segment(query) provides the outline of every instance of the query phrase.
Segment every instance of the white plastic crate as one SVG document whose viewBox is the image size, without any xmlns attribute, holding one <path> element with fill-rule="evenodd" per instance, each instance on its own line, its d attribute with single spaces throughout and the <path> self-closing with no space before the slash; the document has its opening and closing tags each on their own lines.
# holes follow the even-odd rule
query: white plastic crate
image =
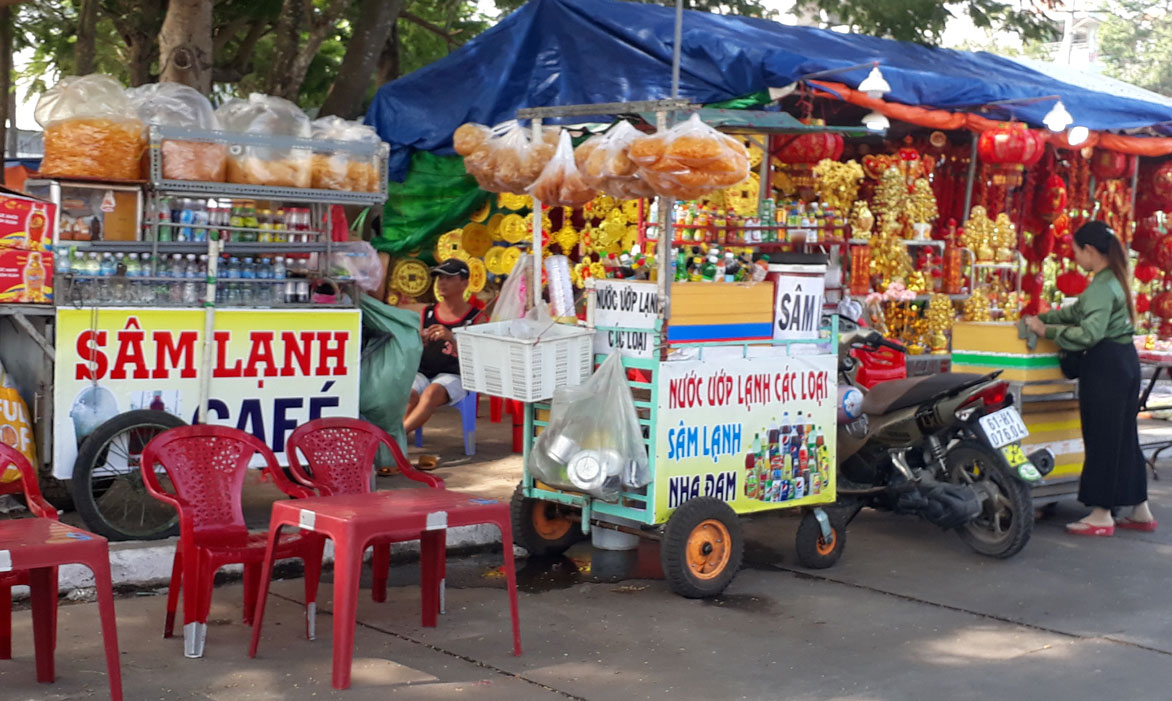
<svg viewBox="0 0 1172 701">
<path fill-rule="evenodd" d="M 540 401 L 551 398 L 556 388 L 581 384 L 590 376 L 592 369 L 593 329 L 553 324 L 535 340 L 514 338 L 510 333 L 510 320 L 454 329 L 458 344 L 462 384 L 466 390 L 526 402 Z"/>
</svg>

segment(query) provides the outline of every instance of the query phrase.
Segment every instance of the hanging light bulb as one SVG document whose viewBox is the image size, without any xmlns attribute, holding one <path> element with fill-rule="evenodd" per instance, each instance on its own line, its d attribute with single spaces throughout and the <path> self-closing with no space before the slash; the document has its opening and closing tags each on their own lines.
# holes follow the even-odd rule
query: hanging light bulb
<svg viewBox="0 0 1172 701">
<path fill-rule="evenodd" d="M 1073 126 L 1067 133 L 1067 143 L 1071 146 L 1077 146 L 1087 141 L 1089 137 L 1089 128 L 1082 126 Z"/>
<path fill-rule="evenodd" d="M 887 117 L 878 111 L 871 111 L 862 118 L 863 125 L 870 131 L 884 131 L 890 127 L 890 123 Z"/>
<path fill-rule="evenodd" d="M 867 77 L 858 85 L 858 90 L 875 99 L 881 98 L 885 94 L 891 91 L 891 87 L 883 76 L 877 64 L 871 70 Z"/>
<path fill-rule="evenodd" d="M 1067 110 L 1061 100 L 1058 100 L 1052 109 L 1047 113 L 1043 119 L 1043 123 L 1050 131 L 1059 132 L 1066 130 L 1075 120 Z"/>
</svg>

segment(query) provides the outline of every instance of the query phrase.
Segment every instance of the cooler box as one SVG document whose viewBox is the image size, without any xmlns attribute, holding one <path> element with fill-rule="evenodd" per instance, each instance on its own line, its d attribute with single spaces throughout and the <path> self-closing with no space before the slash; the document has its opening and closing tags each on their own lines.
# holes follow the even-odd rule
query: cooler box
<svg viewBox="0 0 1172 701">
<path fill-rule="evenodd" d="M 1023 396 L 1051 394 L 1070 390 L 1070 384 L 1062 374 L 1059 364 L 1058 346 L 1052 341 L 1040 337 L 1035 350 L 1029 351 L 1025 339 L 1018 339 L 1017 322 L 957 322 L 952 329 L 952 372 L 985 374 L 1002 369 L 1001 379 L 1025 383 L 1021 390 Z"/>
</svg>

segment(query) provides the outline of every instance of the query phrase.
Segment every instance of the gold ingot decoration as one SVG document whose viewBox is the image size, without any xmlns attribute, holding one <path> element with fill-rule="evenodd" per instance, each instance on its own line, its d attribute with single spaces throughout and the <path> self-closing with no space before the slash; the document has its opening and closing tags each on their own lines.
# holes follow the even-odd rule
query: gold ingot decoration
<svg viewBox="0 0 1172 701">
<path fill-rule="evenodd" d="M 486 199 L 482 206 L 470 215 L 469 220 L 476 223 L 483 223 L 488 217 L 491 210 L 491 202 Z"/>
<path fill-rule="evenodd" d="M 996 257 L 995 228 L 994 222 L 988 217 L 984 206 L 978 205 L 971 208 L 969 219 L 965 222 L 962 240 L 962 245 L 975 253 L 978 262 L 985 263 L 994 261 Z"/>
<path fill-rule="evenodd" d="M 433 294 L 437 302 L 443 302 L 444 298 L 440 293 L 438 284 L 439 280 L 436 279 L 432 287 Z M 471 284 L 465 289 L 463 296 L 465 302 L 472 298 L 473 292 L 471 288 Z"/>
<path fill-rule="evenodd" d="M 487 282 L 487 272 L 485 264 L 478 258 L 472 258 L 467 261 L 469 268 L 469 272 L 468 291 L 474 294 L 483 290 Z"/>
<path fill-rule="evenodd" d="M 994 293 L 988 287 L 984 287 L 973 291 L 972 295 L 964 304 L 964 317 L 965 321 L 974 322 L 986 322 L 991 321 L 990 296 Z"/>
<path fill-rule="evenodd" d="M 398 260 L 392 269 L 391 280 L 391 288 L 411 297 L 417 297 L 425 292 L 431 282 L 431 276 L 428 267 L 420 260 L 412 258 Z"/>
<path fill-rule="evenodd" d="M 589 204 L 589 211 L 596 217 L 604 217 L 610 213 L 616 207 L 617 203 L 615 199 L 605 194 L 600 194 Z"/>
<path fill-rule="evenodd" d="M 486 227 L 494 242 L 503 240 L 501 232 L 501 225 L 506 215 L 498 212 L 490 217 L 486 223 Z"/>
<path fill-rule="evenodd" d="M 515 244 L 525 240 L 529 233 L 529 229 L 526 225 L 526 218 L 514 213 L 506 215 L 502 221 L 500 227 L 502 239 L 511 244 Z"/>
<path fill-rule="evenodd" d="M 531 196 L 509 193 L 498 193 L 498 203 L 501 208 L 514 211 L 530 208 L 532 201 Z"/>
<path fill-rule="evenodd" d="M 503 256 L 508 249 L 504 247 L 497 246 L 493 246 L 486 254 L 484 258 L 485 265 L 488 272 L 494 275 L 503 275 L 509 272 L 502 269 L 502 262 Z"/>
<path fill-rule="evenodd" d="M 608 247 L 618 242 L 625 236 L 627 227 L 627 222 L 621 211 L 617 210 L 612 210 L 600 224 L 595 228 L 594 245 L 602 247 Z"/>
<path fill-rule="evenodd" d="M 947 334 L 952 328 L 954 321 L 954 312 L 951 299 L 948 295 L 937 293 L 931 296 L 924 313 L 924 319 L 927 331 L 929 351 L 933 354 L 946 354 L 948 350 L 948 339 Z"/>
<path fill-rule="evenodd" d="M 461 241 L 462 237 L 462 229 L 455 229 L 444 234 L 438 239 L 435 247 L 433 253 L 436 263 L 438 264 L 450 258 L 457 257 L 463 253 L 462 245 Z"/>
<path fill-rule="evenodd" d="M 624 215 L 628 222 L 637 222 L 639 217 L 640 200 L 623 200 L 620 205 Z M 647 206 L 652 206 L 652 202 L 648 201 Z"/>
<path fill-rule="evenodd" d="M 997 263 L 1010 263 L 1014 261 L 1015 255 L 1016 232 L 1008 214 L 1003 212 L 997 216 L 994 224 L 992 245 L 996 247 L 995 256 Z"/>
<path fill-rule="evenodd" d="M 852 238 L 864 240 L 869 240 L 871 237 L 871 231 L 875 223 L 875 219 L 866 201 L 860 200 L 854 203 L 853 210 L 851 216 Z"/>
<path fill-rule="evenodd" d="M 492 246 L 492 237 L 485 226 L 481 224 L 472 223 L 465 226 L 461 238 L 461 245 L 464 251 L 474 258 L 479 258 L 484 256 Z"/>
<path fill-rule="evenodd" d="M 521 249 L 510 247 L 504 248 L 504 252 L 501 256 L 500 264 L 501 274 L 506 275 L 511 274 L 522 254 Z"/>
</svg>

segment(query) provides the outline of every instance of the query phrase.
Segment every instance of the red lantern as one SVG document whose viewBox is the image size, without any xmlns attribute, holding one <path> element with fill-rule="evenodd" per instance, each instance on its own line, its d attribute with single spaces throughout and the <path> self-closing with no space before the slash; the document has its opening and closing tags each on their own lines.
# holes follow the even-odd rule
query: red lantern
<svg viewBox="0 0 1172 701">
<path fill-rule="evenodd" d="M 1158 166 L 1151 176 L 1151 181 L 1152 193 L 1160 200 L 1167 202 L 1172 200 L 1172 161 L 1165 161 Z"/>
<path fill-rule="evenodd" d="M 1160 238 L 1154 250 L 1154 256 L 1156 265 L 1163 270 L 1172 270 L 1172 234 L 1168 234 Z"/>
<path fill-rule="evenodd" d="M 1034 255 L 1038 261 L 1043 261 L 1053 252 L 1055 245 L 1055 238 L 1051 229 L 1048 228 L 1034 235 L 1032 243 L 1032 247 Z"/>
<path fill-rule="evenodd" d="M 1071 234 L 1067 233 L 1058 237 L 1055 242 L 1055 251 L 1060 258 L 1068 260 L 1073 260 L 1073 238 Z"/>
<path fill-rule="evenodd" d="M 1091 160 L 1091 172 L 1097 180 L 1105 180 L 1125 178 L 1130 176 L 1134 161 L 1130 156 L 1103 148 L 1095 148 Z"/>
<path fill-rule="evenodd" d="M 1143 219 L 1139 222 L 1131 243 L 1131 247 L 1142 255 L 1147 255 L 1153 252 L 1159 240 L 1166 232 L 1162 231 L 1159 218 L 1156 213 Z"/>
<path fill-rule="evenodd" d="M 1157 266 L 1147 262 L 1138 262 L 1134 271 L 1134 277 L 1142 283 L 1148 283 L 1155 279 L 1159 274 L 1160 270 Z"/>
<path fill-rule="evenodd" d="M 1136 295 L 1134 302 L 1135 304 L 1135 311 L 1140 314 L 1146 313 L 1150 309 L 1151 303 L 1150 298 L 1145 294 L 1141 293 Z"/>
<path fill-rule="evenodd" d="M 815 132 L 795 136 L 780 135 L 774 137 L 771 150 L 774 156 L 785 164 L 815 165 L 824 159 L 839 160 L 843 152 L 844 144 L 843 136 L 839 133 Z M 824 126 L 824 120 L 807 119 L 802 121 L 808 125 L 815 126 Z"/>
<path fill-rule="evenodd" d="M 1086 276 L 1074 270 L 1069 270 L 1057 276 L 1056 281 L 1056 287 L 1067 297 L 1075 297 L 1079 295 L 1086 289 L 1088 282 Z"/>
<path fill-rule="evenodd" d="M 1051 222 L 1066 210 L 1068 203 L 1067 189 L 1065 181 L 1056 174 L 1051 174 L 1047 180 L 1044 188 L 1039 190 L 1036 200 L 1036 211 L 1038 216 L 1046 222 Z"/>
<path fill-rule="evenodd" d="M 1172 337 L 1172 322 L 1163 322 L 1159 327 L 1158 332 L 1158 336 L 1163 339 L 1167 338 Z"/>
<path fill-rule="evenodd" d="M 1035 297 L 1041 293 L 1044 283 L 1044 277 L 1043 273 L 1039 272 L 1035 274 L 1024 276 L 1022 280 L 1022 290 L 1028 294 Z"/>
<path fill-rule="evenodd" d="M 982 133 L 978 142 L 978 153 L 982 161 L 995 165 L 1030 166 L 1038 162 L 1044 153 L 1045 139 L 1040 133 L 1029 129 L 1024 123 L 1006 123 Z"/>
<path fill-rule="evenodd" d="M 1165 319 L 1172 319 L 1172 292 L 1164 291 L 1159 294 L 1152 300 L 1150 309 L 1158 316 Z"/>
</svg>

